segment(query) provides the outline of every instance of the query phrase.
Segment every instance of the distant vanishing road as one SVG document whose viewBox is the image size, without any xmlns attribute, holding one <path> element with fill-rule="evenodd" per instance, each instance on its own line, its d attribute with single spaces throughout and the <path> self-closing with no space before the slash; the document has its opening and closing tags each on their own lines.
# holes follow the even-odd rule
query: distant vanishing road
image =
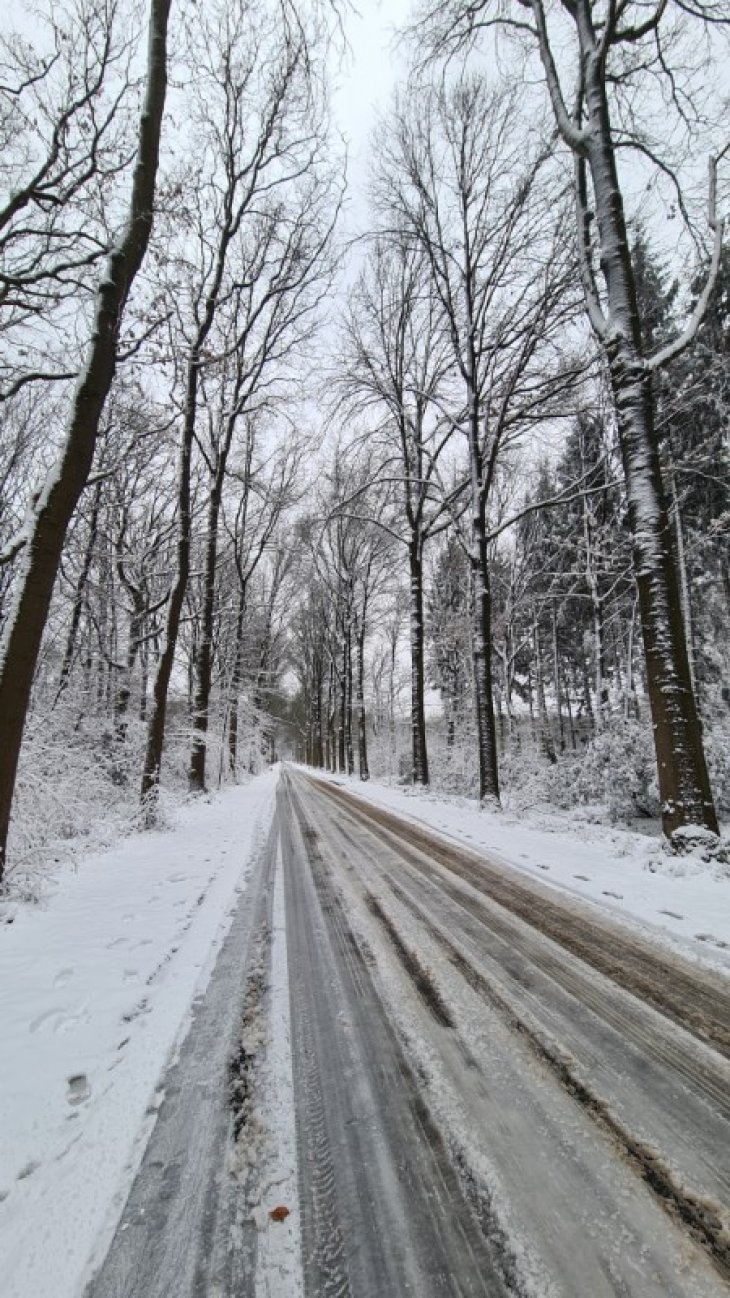
<svg viewBox="0 0 730 1298">
<path fill-rule="evenodd" d="M 730 1293 L 730 990 L 726 979 L 667 954 L 591 909 L 357 798 L 341 786 L 286 767 L 279 786 L 277 819 L 178 1058 L 163 1081 L 165 1096 L 118 1228 L 86 1298 L 282 1298 L 549 1295 L 553 1298 L 713 1298 Z M 291 1178 L 286 1172 L 287 1114 L 291 1113 Z M 282 1195 L 289 1222 L 269 1216 Z"/>
</svg>

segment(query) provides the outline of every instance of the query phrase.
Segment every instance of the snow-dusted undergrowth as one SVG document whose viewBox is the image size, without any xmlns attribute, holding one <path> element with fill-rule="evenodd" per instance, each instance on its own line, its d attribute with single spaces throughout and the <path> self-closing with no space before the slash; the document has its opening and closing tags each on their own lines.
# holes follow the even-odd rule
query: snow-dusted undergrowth
<svg viewBox="0 0 730 1298">
<path fill-rule="evenodd" d="M 140 787 L 147 726 L 135 717 L 128 717 L 124 741 L 119 740 L 108 717 L 81 714 L 71 697 L 65 696 L 54 707 L 31 715 L 23 744 L 12 816 L 5 890 L 13 900 L 37 900 L 59 863 L 78 860 L 91 852 L 103 850 L 141 828 Z M 186 717 L 169 725 L 156 822 L 161 829 L 174 821 L 176 809 L 186 800 L 191 731 Z M 222 749 L 215 729 L 208 736 L 209 787 L 216 789 L 228 781 L 227 755 Z M 260 733 L 242 726 L 240 746 L 244 766 L 262 770 Z"/>
</svg>

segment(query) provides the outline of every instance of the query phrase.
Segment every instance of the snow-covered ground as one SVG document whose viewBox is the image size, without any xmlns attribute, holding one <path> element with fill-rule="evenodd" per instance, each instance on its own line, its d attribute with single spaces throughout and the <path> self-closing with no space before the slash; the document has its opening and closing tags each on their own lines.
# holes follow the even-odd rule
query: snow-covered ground
<svg viewBox="0 0 730 1298">
<path fill-rule="evenodd" d="M 91 1257 L 113 1230 L 161 1100 L 157 1087 L 163 1068 L 188 1028 L 192 1000 L 204 990 L 236 905 L 273 818 L 277 769 L 243 786 L 178 810 L 174 830 L 137 835 L 105 853 L 59 869 L 40 904 L 0 908 L 0 1288 L 4 1298 L 79 1298 Z"/>
<path fill-rule="evenodd" d="M 659 840 L 628 830 L 597 825 L 564 815 L 537 812 L 521 814 L 480 810 L 472 799 L 439 797 L 431 792 L 318 773 L 319 777 L 332 780 L 368 801 L 423 824 L 505 865 L 511 866 L 612 912 L 614 918 L 633 923 L 646 934 L 704 962 L 730 969 L 730 867 L 706 862 L 694 856 L 677 857 L 665 852 Z"/>
</svg>

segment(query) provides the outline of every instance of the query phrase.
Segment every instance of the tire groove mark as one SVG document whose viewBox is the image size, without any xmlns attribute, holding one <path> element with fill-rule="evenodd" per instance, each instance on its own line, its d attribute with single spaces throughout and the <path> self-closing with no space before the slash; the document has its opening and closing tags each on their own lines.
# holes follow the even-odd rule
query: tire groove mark
<svg viewBox="0 0 730 1298">
<path fill-rule="evenodd" d="M 420 962 L 417 956 L 405 943 L 392 920 L 382 908 L 377 898 L 371 892 L 366 892 L 365 899 L 369 910 L 379 921 L 389 936 L 401 963 L 413 981 L 421 998 L 437 1022 L 448 1028 L 454 1028 L 453 1019 L 444 1001 L 434 983 L 430 973 Z"/>
<path fill-rule="evenodd" d="M 302 1155 L 299 1160 L 300 1201 L 304 1215 L 307 1203 L 311 1203 L 313 1248 L 307 1255 L 304 1231 L 302 1236 L 305 1254 L 303 1259 L 307 1292 L 329 1298 L 351 1298 L 344 1243 L 338 1208 L 336 1174 L 327 1125 L 327 1119 L 317 1055 L 312 1043 L 317 1037 L 303 985 L 299 981 L 293 985 L 297 1012 L 291 1017 L 297 1047 L 295 1057 L 299 1059 L 302 1071 L 302 1086 L 296 1112 L 296 1127 Z M 302 822 L 293 795 L 289 793 L 291 811 L 311 854 L 316 836 Z"/>
<path fill-rule="evenodd" d="M 703 1247 L 725 1279 L 730 1279 L 730 1242 L 727 1229 L 714 1204 L 677 1183 L 671 1171 L 656 1153 L 630 1132 L 611 1110 L 608 1104 L 593 1092 L 577 1075 L 568 1062 L 551 1043 L 516 1014 L 513 1008 L 497 989 L 471 962 L 395 881 L 389 880 L 392 891 L 421 921 L 434 939 L 445 951 L 451 963 L 476 992 L 486 998 L 507 1025 L 524 1039 L 541 1062 L 547 1066 L 563 1087 L 613 1139 L 630 1163 L 674 1217 L 678 1218 Z"/>
<path fill-rule="evenodd" d="M 373 804 L 365 810 L 350 793 L 308 775 L 307 779 L 326 796 L 345 807 L 374 833 L 386 839 L 393 837 L 427 853 L 444 868 L 494 900 L 607 976 L 610 980 L 653 1004 L 659 1010 L 730 1059 L 730 1020 L 726 989 L 708 972 L 700 976 L 693 969 L 680 967 L 678 959 L 668 962 L 625 929 L 614 924 L 603 940 L 594 926 L 532 884 L 504 877 L 488 862 L 465 848 L 453 847 L 428 832 Z M 653 982 L 645 969 L 651 963 L 661 977 Z M 620 943 L 622 964 L 617 963 L 617 943 Z M 535 911 L 536 897 L 539 901 L 540 912 Z"/>
<path fill-rule="evenodd" d="M 578 978 L 565 963 L 548 951 L 525 956 L 545 975 L 619 1034 L 630 1039 L 635 1046 L 643 1051 L 650 1047 L 653 1056 L 677 1074 L 714 1106 L 723 1119 L 730 1120 L 730 1096 L 725 1078 L 713 1074 L 705 1064 L 700 1065 L 696 1059 L 689 1061 L 675 1049 L 667 1048 L 661 1037 L 654 1032 L 648 1042 L 644 1030 L 637 1030 L 633 1021 L 615 1013 L 600 989 L 592 990 L 590 982 Z M 416 876 L 418 883 L 426 879 L 432 888 L 442 893 L 471 920 L 503 942 L 525 955 L 520 946 L 515 946 L 515 934 L 494 910 L 478 898 L 468 897 L 456 883 L 452 884 L 446 879 L 434 879 L 410 854 L 405 847 L 399 847 L 398 854 Z M 529 988 L 530 983 L 521 971 L 505 964 L 504 968 L 519 985 Z"/>
<path fill-rule="evenodd" d="M 448 1140 L 437 1125 L 416 1076 L 417 1071 L 403 1050 L 401 1034 L 391 1027 L 399 1044 L 398 1069 L 408 1093 L 408 1102 L 425 1144 L 433 1150 L 438 1166 L 444 1165 L 448 1167 L 473 1215 L 480 1233 L 490 1252 L 495 1279 L 512 1298 L 524 1298 L 525 1291 L 517 1258 L 501 1223 L 499 1213 L 488 1188 L 477 1181 L 461 1150 Z M 341 896 L 322 854 L 317 847 L 310 858 L 311 876 L 323 907 L 329 914 L 339 938 L 344 957 L 350 967 L 359 966 L 356 976 L 358 983 L 365 972 L 370 994 L 378 995 L 371 980 L 370 970 L 376 962 L 367 942 L 354 933 L 349 924 Z M 307 843 L 310 853 L 318 837 L 317 832 L 308 826 Z M 302 820 L 305 814 L 298 799 L 291 793 L 291 802 Z"/>
</svg>

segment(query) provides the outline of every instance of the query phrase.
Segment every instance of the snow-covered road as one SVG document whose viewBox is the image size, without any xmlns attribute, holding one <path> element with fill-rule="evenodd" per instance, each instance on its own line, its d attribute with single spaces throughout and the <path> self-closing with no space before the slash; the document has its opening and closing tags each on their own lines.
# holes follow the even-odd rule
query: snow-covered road
<svg viewBox="0 0 730 1298">
<path fill-rule="evenodd" d="M 258 862 L 273 819 L 278 771 L 272 771 L 213 800 L 201 799 L 177 810 L 175 828 L 130 836 L 108 851 L 59 867 L 37 905 L 4 906 L 0 922 L 0 1293 L 3 1298 L 79 1298 L 89 1267 L 109 1242 L 159 1109 L 166 1065 L 187 1033 L 194 1001 L 203 994 L 238 905 L 256 879 Z"/>
<path fill-rule="evenodd" d="M 730 1002 L 726 975 L 658 944 L 596 907 L 351 794 L 343 785 L 288 767 L 279 781 L 274 821 L 269 810 L 273 783 L 192 814 L 210 823 L 207 853 L 214 857 L 218 835 L 236 841 L 236 815 L 259 806 L 258 831 L 249 817 L 247 864 L 204 997 L 199 993 L 189 1031 L 168 1071 L 158 1078 L 156 1113 L 146 1118 L 144 1155 L 108 1252 L 109 1210 L 95 1242 L 98 1268 L 86 1298 L 287 1298 L 515 1295 L 525 1298 L 718 1298 L 730 1290 Z M 52 1258 L 30 1259 L 11 1292 L 21 1298 L 81 1297 L 85 1283 L 53 1290 Z M 72 1152 L 62 1159 L 66 1187 L 82 1201 Z M 43 1282 L 31 1290 L 20 1281 L 33 1274 Z M 107 1130 L 111 1166 L 120 1160 Z"/>
<path fill-rule="evenodd" d="M 361 1000 L 369 1008 L 376 1001 L 398 1037 L 408 1078 L 418 1077 L 417 1106 L 440 1136 L 507 1292 L 564 1295 L 693 1296 L 727 1292 L 730 1188 L 730 1008 L 725 980 L 642 943 L 635 933 L 597 924 L 595 912 L 515 873 L 490 865 L 350 796 L 337 786 L 288 773 L 283 788 L 302 844 L 299 869 L 319 907 L 318 947 L 352 951 L 362 985 Z M 365 1241 L 378 1239 L 367 1226 L 367 1200 L 359 1215 L 346 1190 L 358 1167 L 333 1129 L 326 1140 L 332 1163 L 332 1201 L 345 1204 L 342 1268 L 353 1294 L 385 1292 L 358 1280 Z M 412 1153 L 408 1140 L 394 1143 L 376 1115 L 370 1136 L 374 1149 L 389 1151 L 402 1191 Z M 482 1293 L 480 1287 L 430 1287 L 422 1276 L 412 1287 L 398 1282 L 386 1292 Z M 340 1016 L 334 1032 L 361 1034 L 355 1019 Z M 330 1070 L 323 1073 L 323 1111 L 329 1115 Z M 394 1212 L 395 1240 L 410 1231 Z M 407 1223 L 410 1194 L 401 1205 Z"/>
</svg>

